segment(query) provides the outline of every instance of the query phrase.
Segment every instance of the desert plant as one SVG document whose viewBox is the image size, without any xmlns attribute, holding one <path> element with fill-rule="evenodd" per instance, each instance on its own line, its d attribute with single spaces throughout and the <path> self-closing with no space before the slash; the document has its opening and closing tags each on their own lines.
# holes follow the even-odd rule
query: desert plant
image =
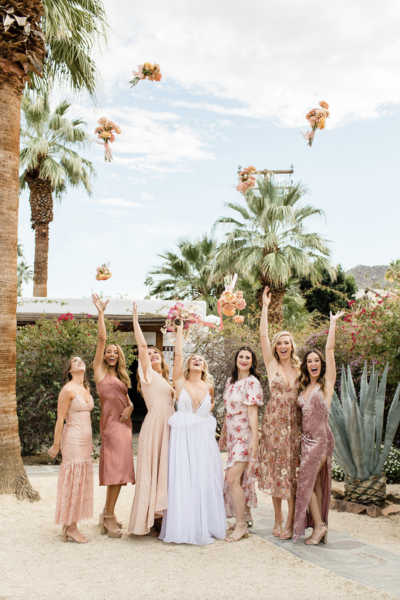
<svg viewBox="0 0 400 600">
<path fill-rule="evenodd" d="M 361 380 L 359 400 L 357 398 L 349 366 L 346 372 L 342 366 L 341 385 L 341 402 L 334 392 L 330 416 L 330 423 L 335 439 L 334 457 L 345 473 L 345 492 L 348 500 L 362 504 L 380 504 L 385 500 L 386 490 L 386 476 L 382 473 L 387 459 L 391 450 L 393 439 L 400 421 L 400 383 L 398 386 L 388 413 L 383 446 L 380 444 L 383 440 L 385 399 L 388 364 L 385 369 L 378 386 L 378 374 L 372 369 L 370 380 L 367 375 L 367 364 L 365 364 Z"/>
</svg>

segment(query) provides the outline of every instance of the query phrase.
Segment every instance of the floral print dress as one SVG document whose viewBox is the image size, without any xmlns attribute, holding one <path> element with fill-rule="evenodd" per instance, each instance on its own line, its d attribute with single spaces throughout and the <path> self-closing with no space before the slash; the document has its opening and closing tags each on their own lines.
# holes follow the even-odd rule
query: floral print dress
<svg viewBox="0 0 400 600">
<path fill-rule="evenodd" d="M 300 466 L 300 451 L 302 420 L 300 408 L 297 403 L 299 392 L 299 382 L 297 378 L 292 388 L 287 388 L 283 377 L 279 370 L 270 383 L 270 399 L 265 410 L 260 443 L 260 475 L 258 484 L 260 489 L 274 497 L 286 500 L 295 495 Z"/>
<path fill-rule="evenodd" d="M 227 470 L 238 461 L 244 461 L 249 463 L 243 475 L 242 482 L 247 506 L 253 508 L 257 507 L 255 484 L 258 474 L 258 458 L 250 461 L 249 449 L 253 438 L 248 416 L 248 405 L 263 405 L 263 393 L 261 385 L 256 377 L 251 375 L 245 379 L 240 380 L 232 384 L 229 379 L 226 385 L 224 396 L 224 400 L 227 412 L 226 417 L 228 458 L 226 467 L 224 489 L 224 498 L 227 517 L 235 517 L 236 515 L 227 479 Z"/>
</svg>

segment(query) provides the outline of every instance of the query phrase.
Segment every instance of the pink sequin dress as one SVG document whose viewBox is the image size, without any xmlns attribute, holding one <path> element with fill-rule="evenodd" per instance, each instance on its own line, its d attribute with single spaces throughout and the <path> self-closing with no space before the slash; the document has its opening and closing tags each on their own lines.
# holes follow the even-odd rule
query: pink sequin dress
<svg viewBox="0 0 400 600">
<path fill-rule="evenodd" d="M 261 433 L 260 450 L 260 475 L 258 484 L 260 489 L 274 497 L 286 500 L 296 495 L 297 480 L 300 468 L 301 411 L 297 403 L 299 391 L 299 383 L 297 378 L 292 388 L 287 388 L 282 374 L 278 371 L 270 383 L 270 398 L 265 410 Z"/>
<path fill-rule="evenodd" d="M 298 480 L 295 511 L 293 542 L 304 535 L 306 528 L 315 526 L 308 508 L 312 493 L 323 457 L 326 456 L 326 461 L 320 473 L 323 496 L 322 520 L 328 525 L 328 517 L 331 488 L 332 458 L 335 442 L 329 423 L 329 409 L 324 399 L 323 394 L 319 388 L 312 392 L 306 402 L 302 394 L 298 397 L 298 403 L 302 410 L 303 416 L 303 433 L 301 437 L 301 459 L 300 472 Z"/>
<path fill-rule="evenodd" d="M 228 457 L 225 474 L 224 491 L 225 508 L 227 517 L 237 517 L 227 480 L 227 470 L 238 461 L 244 461 L 249 463 L 246 468 L 242 480 L 242 485 L 245 495 L 246 505 L 251 508 L 257 508 L 257 499 L 255 485 L 258 474 L 258 458 L 250 461 L 249 449 L 253 438 L 248 416 L 248 405 L 263 405 L 263 393 L 261 385 L 258 379 L 252 375 L 246 378 L 231 384 L 229 378 L 227 382 L 224 394 L 224 400 L 226 408 L 227 445 Z"/>
<path fill-rule="evenodd" d="M 93 517 L 93 469 L 91 456 L 92 452 L 92 430 L 90 413 L 94 405 L 92 397 L 89 402 L 77 395 L 70 404 L 66 417 L 66 421 L 61 438 L 60 448 L 62 455 L 62 461 L 59 472 L 57 488 L 57 497 L 55 522 L 64 526 Z"/>
</svg>

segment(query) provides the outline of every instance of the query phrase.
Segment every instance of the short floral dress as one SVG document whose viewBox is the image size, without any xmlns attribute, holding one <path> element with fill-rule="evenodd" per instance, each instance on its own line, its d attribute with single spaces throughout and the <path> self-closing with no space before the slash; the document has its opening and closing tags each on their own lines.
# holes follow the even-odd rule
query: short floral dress
<svg viewBox="0 0 400 600">
<path fill-rule="evenodd" d="M 232 466 L 238 461 L 250 462 L 243 475 L 242 484 L 245 493 L 246 505 L 253 508 L 257 507 L 257 500 L 255 486 L 258 470 L 258 458 L 250 461 L 249 449 L 253 438 L 248 417 L 248 405 L 263 405 L 263 393 L 261 385 L 256 377 L 252 375 L 232 384 L 228 379 L 224 394 L 224 400 L 227 412 L 226 417 L 228 459 L 226 467 L 224 490 L 225 505 L 227 517 L 235 517 L 236 515 L 228 484 L 226 475 L 228 468 Z"/>
<path fill-rule="evenodd" d="M 261 434 L 260 449 L 260 475 L 258 484 L 259 488 L 274 497 L 286 500 L 295 495 L 300 467 L 300 449 L 302 426 L 301 410 L 297 403 L 299 392 L 299 382 L 297 378 L 292 388 L 287 388 L 283 377 L 279 370 L 270 383 L 270 399 L 265 410 Z"/>
</svg>

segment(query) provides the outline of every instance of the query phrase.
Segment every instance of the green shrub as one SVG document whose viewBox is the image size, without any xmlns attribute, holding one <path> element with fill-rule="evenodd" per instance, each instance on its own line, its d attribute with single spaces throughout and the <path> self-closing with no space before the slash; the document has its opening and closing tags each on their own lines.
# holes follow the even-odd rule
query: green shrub
<svg viewBox="0 0 400 600">
<path fill-rule="evenodd" d="M 78 320 L 68 313 L 53 320 L 48 320 L 43 317 L 36 324 L 18 327 L 17 338 L 17 407 L 19 423 L 19 431 L 23 454 L 39 450 L 43 444 L 49 444 L 53 437 L 57 411 L 58 396 L 62 386 L 62 373 L 66 360 L 73 354 L 81 357 L 86 364 L 91 391 L 95 404 L 92 414 L 92 423 L 94 435 L 99 432 L 100 407 L 94 382 L 92 364 L 97 344 L 97 323 L 88 317 Z M 107 341 L 117 343 L 123 348 L 127 363 L 131 364 L 134 358 L 133 334 L 115 331 L 115 323 L 106 320 Z"/>
<path fill-rule="evenodd" d="M 388 483 L 400 483 L 400 450 L 394 447 L 392 447 L 382 472 L 386 475 Z M 333 458 L 332 463 L 332 478 L 337 481 L 344 481 L 345 474 L 337 462 Z"/>
</svg>

